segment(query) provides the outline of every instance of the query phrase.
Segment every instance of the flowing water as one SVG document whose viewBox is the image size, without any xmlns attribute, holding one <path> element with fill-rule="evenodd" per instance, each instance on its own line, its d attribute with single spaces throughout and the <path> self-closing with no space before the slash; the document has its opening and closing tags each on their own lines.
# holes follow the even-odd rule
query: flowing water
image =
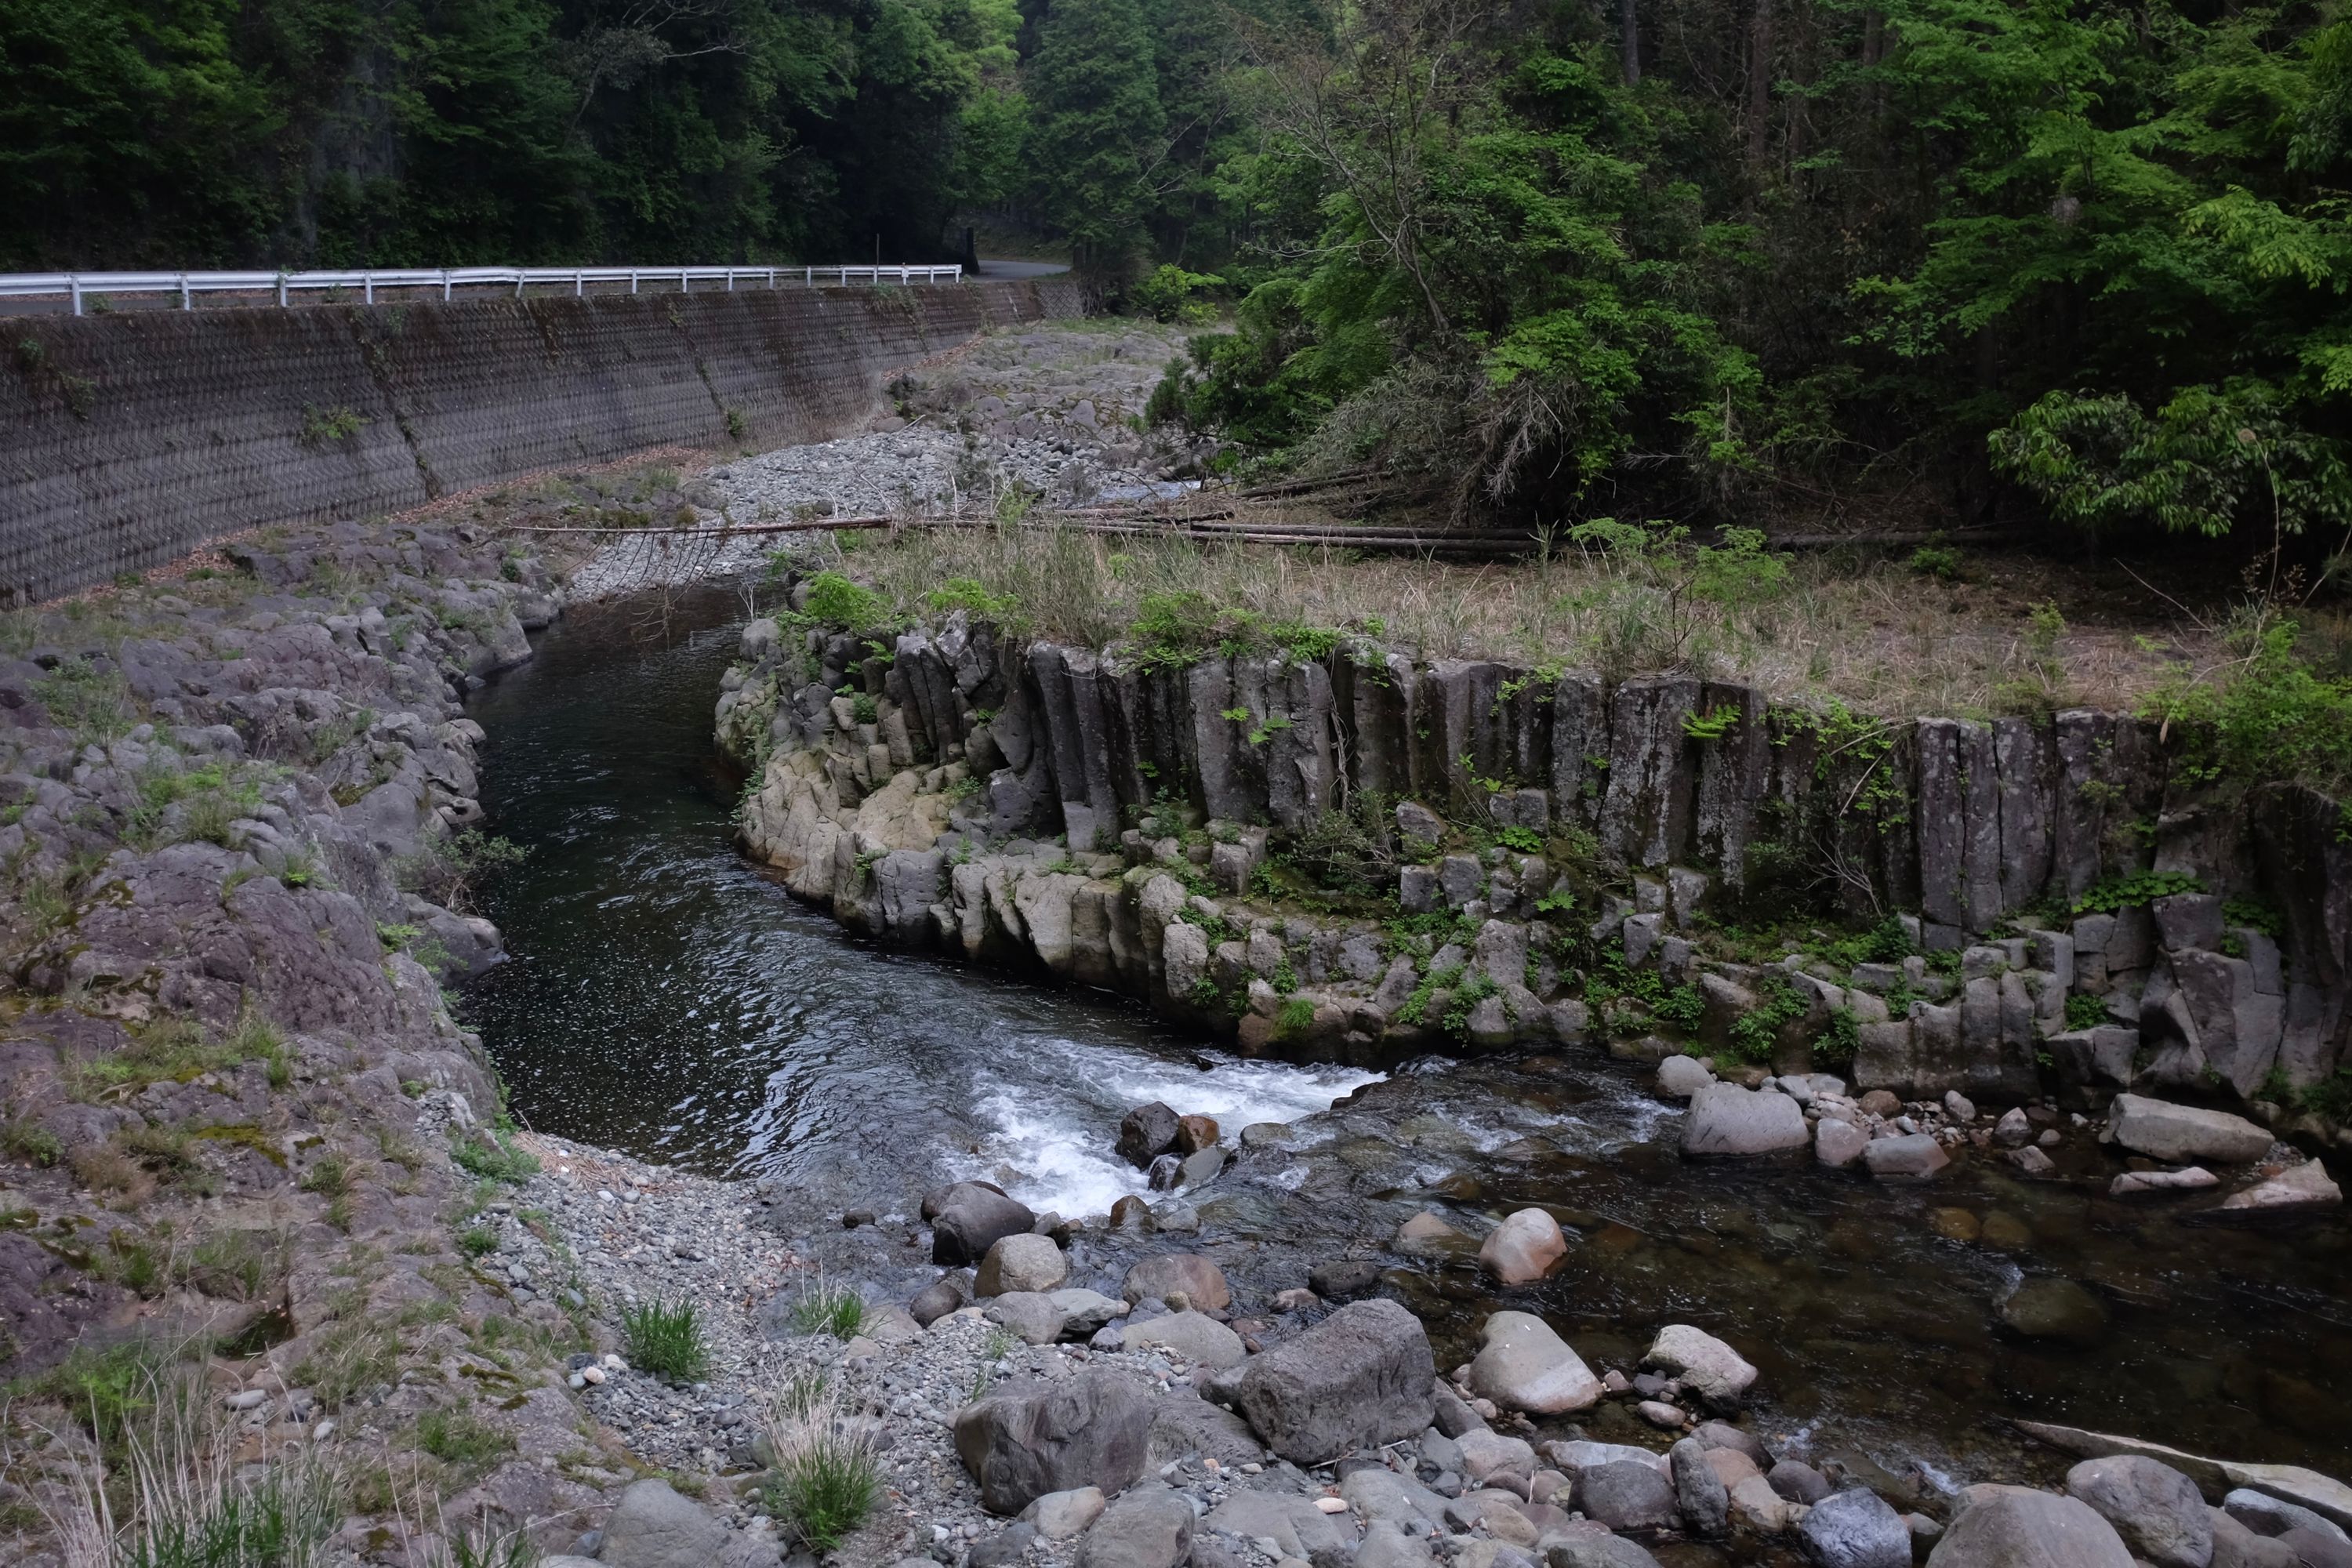
<svg viewBox="0 0 2352 1568">
<path fill-rule="evenodd" d="M 1384 1082 L 1349 1069 L 1235 1060 L 1117 1000 L 862 945 L 736 854 L 729 816 L 738 784 L 712 750 L 709 716 L 740 612 L 714 592 L 649 643 L 623 609 L 575 615 L 541 642 L 539 658 L 480 694 L 470 711 L 488 728 L 484 791 L 495 829 L 531 851 L 483 898 L 515 956 L 465 999 L 530 1126 L 707 1173 L 772 1178 L 789 1226 L 814 1226 L 851 1207 L 906 1215 L 923 1189 L 949 1176 L 986 1174 L 1040 1209 L 1097 1215 L 1140 1180 L 1109 1152 L 1123 1110 L 1150 1099 L 1215 1116 L 1229 1133 L 1255 1121 L 1294 1123 L 1290 1146 L 1255 1148 L 1197 1197 L 1207 1246 L 1238 1281 L 1263 1292 L 1302 1282 L 1307 1263 L 1347 1254 L 1375 1257 L 1437 1336 L 1443 1365 L 1466 1357 L 1476 1321 L 1500 1303 L 1543 1312 L 1595 1364 L 1629 1366 L 1656 1325 L 1688 1321 L 1730 1338 L 1764 1370 L 1765 1426 L 1787 1447 L 1880 1468 L 1891 1490 L 2018 1474 L 2029 1466 L 2003 1418 L 2057 1420 L 2221 1455 L 2352 1473 L 2352 1230 L 2340 1216 L 2271 1231 L 2196 1226 L 2179 1206 L 2119 1205 L 2102 1195 L 2110 1159 L 2078 1133 L 2059 1154 L 2068 1183 L 2029 1183 L 1980 1158 L 1925 1186 L 1888 1187 L 1795 1161 L 1694 1166 L 1674 1152 L 1680 1114 L 1599 1053 L 1412 1065 Z M 1465 1226 L 1536 1203 L 1577 1233 L 1569 1268 L 1502 1302 L 1462 1255 L 1403 1260 L 1379 1247 L 1405 1217 L 1433 1208 Z M 1993 1303 L 2022 1279 L 2081 1285 L 2070 1337 L 2024 1341 L 1998 1326 Z M 1079 1282 L 1110 1282 L 1135 1243 L 1090 1237 L 1072 1248 Z M 1644 1436 L 1613 1404 L 1590 1418 L 1592 1436 Z M 912 1277 L 902 1244 L 891 1288 Z"/>
</svg>

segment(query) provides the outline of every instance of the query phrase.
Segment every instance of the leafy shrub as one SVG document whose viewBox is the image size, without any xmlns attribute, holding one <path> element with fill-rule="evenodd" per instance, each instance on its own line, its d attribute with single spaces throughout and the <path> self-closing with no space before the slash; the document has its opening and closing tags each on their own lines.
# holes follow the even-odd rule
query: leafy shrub
<svg viewBox="0 0 2352 1568">
<path fill-rule="evenodd" d="M 1769 975 L 1758 986 L 1759 1005 L 1731 1023 L 1728 1038 L 1735 1054 L 1743 1061 L 1760 1064 L 1770 1062 L 1778 1043 L 1780 1029 L 1803 1016 L 1808 1004 L 1786 980 L 1777 975 Z"/>
<path fill-rule="evenodd" d="M 1813 1041 L 1811 1050 L 1813 1060 L 1821 1067 L 1842 1068 L 1851 1064 L 1859 1051 L 1859 1018 L 1850 1008 L 1839 1007 L 1831 1011 L 1827 1026 Z"/>
<path fill-rule="evenodd" d="M 866 630 L 879 626 L 885 619 L 885 605 L 877 594 L 836 572 L 827 571 L 817 574 L 808 580 L 803 612 L 816 624 L 851 630 Z"/>
<path fill-rule="evenodd" d="M 1009 623 L 1017 616 L 1019 604 L 1015 595 L 992 594 L 979 580 L 966 576 L 950 578 L 925 595 L 925 607 L 934 615 L 945 615 L 961 609 L 973 619 Z"/>
<path fill-rule="evenodd" d="M 2186 872 L 2150 872 L 2105 881 L 2085 891 L 2073 905 L 2076 915 L 2098 912 L 2112 913 L 2149 904 L 2159 898 L 2203 891 L 2200 879 Z"/>
<path fill-rule="evenodd" d="M 690 1301 L 666 1302 L 658 1300 L 635 1306 L 624 1306 L 620 1314 L 629 1361 L 638 1368 L 681 1382 L 700 1380 L 709 1369 L 708 1345 L 697 1307 Z"/>
<path fill-rule="evenodd" d="M 2148 714 L 2189 729 L 2189 752 L 2185 764 L 2189 779 L 2244 786 L 2275 780 L 2305 783 L 2340 794 L 2352 784 L 2352 678 L 2323 679 L 2297 656 L 2298 625 L 2283 620 L 2258 626 L 2239 639 L 2246 656 L 2234 676 L 2219 689 L 2180 681 L 2159 691 L 2148 706 Z"/>
<path fill-rule="evenodd" d="M 1653 1016 L 1660 1022 L 1686 1031 L 1696 1027 L 1703 1018 L 1705 1007 L 1704 995 L 1696 985 L 1684 984 L 1665 992 L 1652 1006 Z"/>
<path fill-rule="evenodd" d="M 1213 311 L 1194 297 L 1206 290 L 1223 287 L 1224 279 L 1214 275 L 1192 273 L 1173 264 L 1163 264 L 1132 288 L 1128 298 L 1137 311 L 1161 322 L 1195 321 L 1205 316 L 1213 320 Z"/>
</svg>

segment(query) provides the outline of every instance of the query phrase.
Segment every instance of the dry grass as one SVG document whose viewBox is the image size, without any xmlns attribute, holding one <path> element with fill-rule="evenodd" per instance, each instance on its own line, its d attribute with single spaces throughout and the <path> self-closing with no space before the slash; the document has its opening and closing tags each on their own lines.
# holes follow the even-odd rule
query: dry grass
<svg viewBox="0 0 2352 1568">
<path fill-rule="evenodd" d="M 1907 557 L 1824 551 L 1788 556 L 1785 580 L 1748 603 L 1664 605 L 1657 572 L 1569 547 L 1543 560 L 1455 566 L 1321 548 L 1222 545 L 1031 527 L 820 537 L 819 552 L 912 615 L 944 581 L 966 576 L 1014 599 L 1029 630 L 1098 646 L 1127 635 L 1147 595 L 1191 592 L 1269 621 L 1356 629 L 1424 658 L 1472 657 L 1599 668 L 1612 678 L 1675 668 L 1749 681 L 1783 700 L 1842 700 L 1867 713 L 1973 716 L 2068 706 L 2132 709 L 2158 686 L 2221 665 L 2228 658 L 2220 632 L 2180 613 L 2124 574 L 2013 555 L 1966 556 L 1949 578 L 1914 567 Z M 2342 616 L 2304 614 L 2307 625 L 2340 638 L 2347 629 Z"/>
</svg>

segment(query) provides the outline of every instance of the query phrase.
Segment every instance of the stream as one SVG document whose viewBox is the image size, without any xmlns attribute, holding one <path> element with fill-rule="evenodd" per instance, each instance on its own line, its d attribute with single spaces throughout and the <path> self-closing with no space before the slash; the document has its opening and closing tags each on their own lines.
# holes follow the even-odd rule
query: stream
<svg viewBox="0 0 2352 1568">
<path fill-rule="evenodd" d="M 2352 1473 L 2352 1227 L 2341 1214 L 2286 1229 L 2220 1228 L 2104 1194 L 2116 1162 L 2078 1131 L 2056 1152 L 2064 1181 L 2032 1182 L 1981 1156 L 1927 1185 L 1883 1185 L 1799 1160 L 1693 1165 L 1675 1152 L 1681 1110 L 1647 1091 L 1646 1075 L 1593 1051 L 1410 1064 L 1393 1076 L 1235 1058 L 1118 999 L 887 951 L 852 939 L 735 852 L 730 812 L 739 784 L 711 742 L 711 709 L 744 612 L 732 594 L 710 590 L 673 609 L 667 635 L 650 639 L 627 605 L 576 609 L 468 709 L 487 729 L 482 790 L 493 829 L 530 851 L 481 896 L 514 956 L 462 999 L 530 1127 L 791 1195 L 779 1224 L 816 1227 L 856 1207 L 910 1217 L 921 1191 L 948 1178 L 985 1175 L 1039 1210 L 1097 1216 L 1143 1181 L 1111 1152 L 1120 1115 L 1150 1099 L 1216 1117 L 1229 1138 L 1249 1122 L 1292 1123 L 1287 1144 L 1257 1146 L 1195 1194 L 1206 1247 L 1250 1299 L 1303 1282 L 1309 1263 L 1352 1254 L 1383 1263 L 1387 1288 L 1423 1315 L 1444 1369 L 1468 1358 L 1479 1321 L 1501 1305 L 1542 1312 L 1594 1366 L 1630 1367 L 1658 1325 L 1686 1321 L 1728 1339 L 1762 1369 L 1760 1426 L 1785 1453 L 1837 1458 L 1894 1495 L 2063 1468 L 2006 1425 L 2021 1416 L 2127 1434 L 2199 1452 Z M 1461 1253 L 1408 1259 L 1382 1250 L 1402 1220 L 1431 1208 L 1470 1233 L 1528 1204 L 1550 1208 L 1575 1235 L 1569 1266 L 1538 1286 L 1500 1293 Z M 2084 1288 L 2064 1336 L 2025 1341 L 2000 1325 L 1994 1303 L 2021 1281 L 2059 1277 Z M 1145 1243 L 1089 1236 L 1073 1245 L 1074 1283 L 1108 1284 Z M 1586 1436 L 1657 1444 L 1625 1405 L 1589 1412 Z"/>
</svg>

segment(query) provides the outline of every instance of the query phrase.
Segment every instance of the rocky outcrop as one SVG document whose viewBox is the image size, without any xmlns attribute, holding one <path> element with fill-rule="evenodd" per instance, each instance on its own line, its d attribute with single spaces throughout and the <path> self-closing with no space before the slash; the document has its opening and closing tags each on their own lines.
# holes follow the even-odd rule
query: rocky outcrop
<svg viewBox="0 0 2352 1568">
<path fill-rule="evenodd" d="M 1589 942 L 1621 950 L 1626 967 L 1700 992 L 1699 1042 L 1719 1051 L 1741 1018 L 1768 1011 L 1775 1026 L 1740 1046 L 1787 1066 L 1841 1018 L 1855 1086 L 1933 1100 L 1949 1090 L 2010 1103 L 2054 1090 L 2071 1109 L 2095 1110 L 2126 1089 L 2257 1093 L 2320 1082 L 2340 1064 L 2352 947 L 2352 853 L 2334 841 L 2332 807 L 2291 791 L 2261 791 L 2225 812 L 2170 776 L 2180 741 L 2129 717 L 2067 711 L 2046 721 L 1874 721 L 1773 705 L 1748 687 L 1673 676 L 1623 680 L 1457 658 L 1424 664 L 1360 641 L 1306 660 L 1278 650 L 1207 655 L 1179 667 L 1005 634 L 963 616 L 893 635 L 757 621 L 719 703 L 721 741 L 755 770 L 741 817 L 745 846 L 851 929 L 891 942 L 1119 991 L 1255 1051 L 1381 1064 L 1433 1048 L 1471 1051 L 1636 1035 L 1659 1024 L 1642 1008 L 1592 1009 L 1570 956 Z M 1737 909 L 1763 865 L 1806 865 L 1858 915 L 1906 910 L 1884 959 L 1759 965 L 1714 957 L 1695 924 L 1704 906 Z M 1391 819 L 1348 818 L 1414 931 L 1302 909 L 1275 863 L 1369 794 L 1399 801 Z M 2098 889 L 2075 915 L 2048 914 Z"/>
</svg>

